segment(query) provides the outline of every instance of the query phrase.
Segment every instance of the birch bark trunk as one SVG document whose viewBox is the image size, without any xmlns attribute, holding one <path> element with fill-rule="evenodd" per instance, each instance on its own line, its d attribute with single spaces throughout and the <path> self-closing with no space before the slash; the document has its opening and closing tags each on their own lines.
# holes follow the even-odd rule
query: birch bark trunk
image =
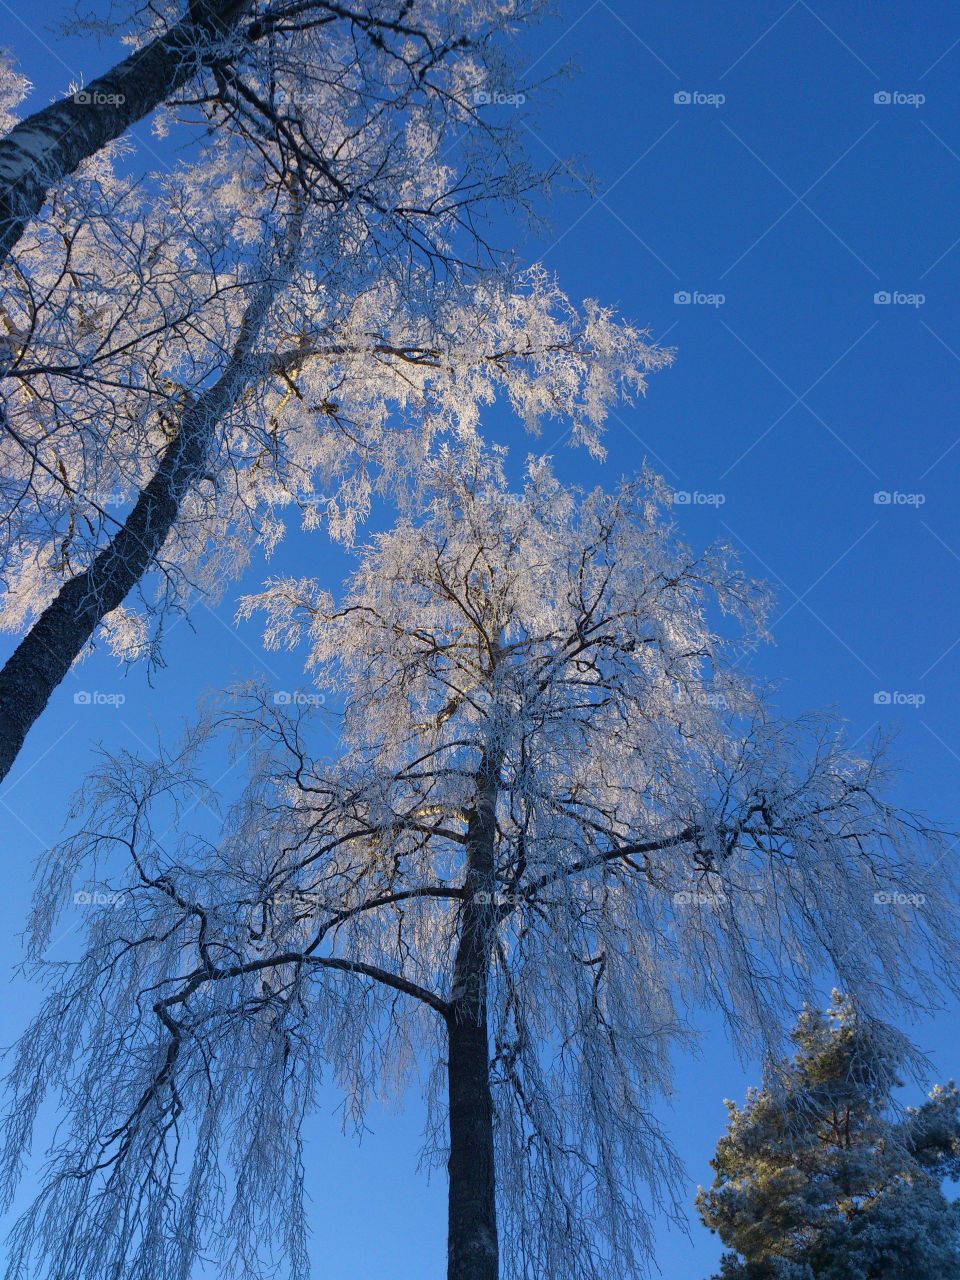
<svg viewBox="0 0 960 1280">
<path fill-rule="evenodd" d="M 0 141 L 0 263 L 6 260 L 30 218 L 38 213 L 51 187 L 169 98 L 196 72 L 203 60 L 204 45 L 211 46 L 236 26 L 251 6 L 251 0 L 197 0 L 185 18 L 84 87 L 83 94 L 60 99 L 23 120 Z"/>
<path fill-rule="evenodd" d="M 159 464 L 118 533 L 98 552 L 86 570 L 70 578 L 31 626 L 0 672 L 0 781 L 9 773 L 30 729 L 104 617 L 118 607 L 158 557 L 177 517 L 184 497 L 206 468 L 217 425 L 231 409 L 255 372 L 251 365 L 252 351 L 280 284 L 276 279 L 261 287 L 247 308 L 236 343 L 227 364 L 217 381 L 198 395 L 182 415 L 178 432 L 164 449 Z"/>
</svg>

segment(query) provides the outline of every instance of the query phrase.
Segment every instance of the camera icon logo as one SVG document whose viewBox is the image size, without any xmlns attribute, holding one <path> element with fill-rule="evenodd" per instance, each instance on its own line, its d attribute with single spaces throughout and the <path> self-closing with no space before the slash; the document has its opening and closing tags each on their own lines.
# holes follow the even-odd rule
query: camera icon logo
<svg viewBox="0 0 960 1280">
<path fill-rule="evenodd" d="M 692 94 L 688 91 L 678 91 L 674 93 L 673 100 L 675 104 L 682 105 L 689 105 L 692 100 Z"/>
</svg>

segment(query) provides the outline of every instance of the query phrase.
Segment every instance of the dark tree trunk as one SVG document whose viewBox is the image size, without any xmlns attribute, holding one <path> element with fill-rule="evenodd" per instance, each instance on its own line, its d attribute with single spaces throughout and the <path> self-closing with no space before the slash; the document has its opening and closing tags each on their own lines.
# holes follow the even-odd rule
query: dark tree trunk
<svg viewBox="0 0 960 1280">
<path fill-rule="evenodd" d="M 448 1018 L 449 1056 L 449 1121 L 448 1280 L 498 1280 L 498 1247 L 495 1200 L 494 1156 L 487 1024 L 485 1016 L 479 1024 L 452 1012 Z"/>
<path fill-rule="evenodd" d="M 19 238 L 27 221 L 40 210 L 50 187 L 169 98 L 196 72 L 203 59 L 204 48 L 234 27 L 251 6 L 251 0 L 196 0 L 183 20 L 84 87 L 85 99 L 78 101 L 76 95 L 58 100 L 22 121 L 0 141 L 0 262 L 4 261 Z"/>
<path fill-rule="evenodd" d="M 493 1122 L 487 1016 L 487 985 L 495 916 L 494 887 L 496 768 L 485 761 L 480 773 L 477 802 L 468 827 L 466 887 L 469 895 L 463 909 L 461 932 L 455 960 L 453 991 L 447 1016 L 449 1128 L 448 1280 L 498 1280 L 499 1260 L 496 1216 Z"/>
<path fill-rule="evenodd" d="M 166 446 L 157 469 L 119 531 L 95 557 L 87 569 L 68 580 L 36 620 L 0 671 L 0 780 L 9 772 L 31 727 L 103 618 L 120 604 L 156 560 L 176 520 L 183 498 L 205 469 L 217 424 L 232 408 L 251 376 L 250 353 L 277 289 L 276 280 L 261 287 L 247 309 L 230 361 L 217 381 L 199 395 L 183 413 L 176 437 Z"/>
</svg>

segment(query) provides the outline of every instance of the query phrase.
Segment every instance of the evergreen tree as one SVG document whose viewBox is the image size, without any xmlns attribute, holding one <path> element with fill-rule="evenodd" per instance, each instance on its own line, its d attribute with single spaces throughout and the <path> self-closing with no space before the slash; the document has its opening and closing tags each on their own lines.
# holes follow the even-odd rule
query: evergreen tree
<svg viewBox="0 0 960 1280">
<path fill-rule="evenodd" d="M 896 1114 L 893 1098 L 907 1054 L 906 1042 L 893 1032 L 859 1015 L 849 1000 L 834 991 L 830 1010 L 804 1009 L 792 1038 L 798 1049 L 793 1059 L 772 1069 L 762 1090 L 751 1089 L 742 1109 L 727 1101 L 730 1123 L 711 1163 L 717 1174 L 711 1190 L 700 1189 L 697 1200 L 700 1216 L 730 1250 L 722 1259 L 718 1280 L 956 1280 L 960 1277 L 960 1204 L 950 1201 L 942 1190 L 942 1180 L 960 1175 L 960 1095 L 953 1084 L 935 1088 L 922 1106 Z"/>
</svg>

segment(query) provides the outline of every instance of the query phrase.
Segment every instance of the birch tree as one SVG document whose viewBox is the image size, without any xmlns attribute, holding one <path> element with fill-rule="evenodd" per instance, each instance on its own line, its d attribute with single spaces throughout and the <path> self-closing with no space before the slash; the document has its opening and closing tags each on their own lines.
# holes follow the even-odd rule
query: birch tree
<svg viewBox="0 0 960 1280">
<path fill-rule="evenodd" d="M 307 521 L 348 537 L 378 484 L 385 488 L 445 431 L 475 432 L 479 407 L 502 394 L 528 426 L 562 415 L 594 449 L 610 401 L 639 390 L 669 355 L 592 303 L 577 312 L 543 271 L 520 273 L 486 246 L 476 222 L 488 202 L 520 202 L 531 179 L 510 141 L 511 130 L 479 120 L 472 98 L 500 65 L 492 37 L 520 12 L 512 6 L 441 5 L 419 9 L 420 36 L 394 15 L 391 39 L 377 35 L 377 22 L 348 12 L 297 6 L 272 34 L 270 63 L 216 68 L 223 92 L 187 103 L 213 126 L 196 159 L 142 186 L 129 177 L 116 147 L 103 149 L 50 191 L 45 215 L 22 233 L 0 297 L 0 419 L 4 468 L 0 624 L 23 638 L 0 674 L 0 777 L 7 772 L 54 689 L 99 632 L 124 658 L 156 654 L 166 615 L 243 568 L 254 541 L 273 547 L 285 529 L 280 509 L 298 505 Z M 9 115 L 25 86 L 7 69 L 5 108 Z M 152 575 L 139 601 L 124 603 Z"/>
<path fill-rule="evenodd" d="M 408 515 L 367 545 L 337 599 L 312 580 L 275 580 L 243 606 L 264 613 L 268 644 L 305 647 L 310 670 L 339 724 L 343 745 L 331 754 L 313 746 L 309 698 L 278 700 L 254 686 L 203 717 L 177 749 L 108 758 L 80 797 L 74 829 L 42 868 L 32 928 L 35 961 L 74 891 L 89 895 L 88 940 L 78 961 L 49 968 L 50 996 L 15 1052 L 4 1179 L 11 1188 L 41 1099 L 52 1090 L 66 1115 L 35 1202 L 13 1229 L 8 1275 L 184 1277 L 201 1251 L 230 1274 L 251 1276 L 276 1263 L 297 1280 L 307 1275 L 301 1129 L 325 1072 L 343 1091 L 347 1116 L 359 1124 L 371 1098 L 410 1088 L 426 1070 L 427 1157 L 448 1170 L 450 1280 L 609 1280 L 639 1274 L 648 1258 L 652 1215 L 674 1212 L 678 1165 L 656 1109 L 697 1005 L 721 1010 L 739 1044 L 762 1051 L 778 1044 L 784 1015 L 831 970 L 865 1011 L 935 994 L 957 974 L 956 903 L 940 830 L 890 805 L 881 753 L 849 754 L 829 720 L 781 723 L 736 666 L 740 643 L 761 631 L 766 597 L 719 548 L 698 556 L 677 542 L 655 477 L 584 495 L 559 485 L 546 461 L 532 461 L 521 492 L 509 490 L 498 454 L 447 450 L 422 476 Z M 198 816 L 220 801 L 208 778 L 222 774 L 224 738 L 243 756 L 250 780 L 224 803 L 222 822 Z"/>
<path fill-rule="evenodd" d="M 468 5 L 455 0 L 432 0 L 414 5 L 405 0 L 359 0 L 355 3 L 332 3 L 328 0 L 179 0 L 165 4 L 125 4 L 89 21 L 96 33 L 120 34 L 134 51 L 115 66 L 15 125 L 0 142 L 0 264 L 5 259 L 55 187 L 159 107 L 188 124 L 200 119 L 264 149 L 278 143 L 293 149 L 302 174 L 327 186 L 339 185 L 338 158 L 323 130 L 312 131 L 283 105 L 283 79 L 295 76 L 302 96 L 335 89 L 345 101 L 359 91 L 384 107 L 400 86 L 426 96 L 433 87 L 450 92 L 443 79 L 452 53 L 480 76 L 491 36 L 529 19 L 539 6 L 526 0 L 478 0 Z"/>
</svg>

